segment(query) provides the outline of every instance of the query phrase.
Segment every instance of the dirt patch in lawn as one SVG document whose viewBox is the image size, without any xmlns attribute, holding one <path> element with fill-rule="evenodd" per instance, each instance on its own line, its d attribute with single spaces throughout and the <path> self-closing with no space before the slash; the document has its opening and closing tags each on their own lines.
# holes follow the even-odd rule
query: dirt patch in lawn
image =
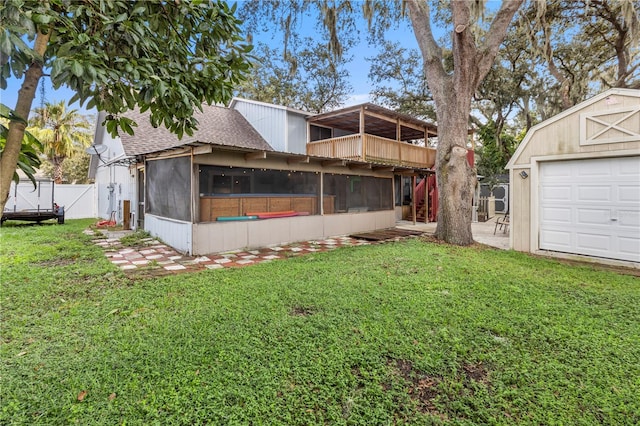
<svg viewBox="0 0 640 426">
<path fill-rule="evenodd" d="M 53 267 L 66 266 L 71 265 L 77 262 L 79 260 L 72 258 L 54 258 L 56 259 L 45 260 L 47 261 L 42 261 L 37 263 L 38 266 L 47 267 Z"/>
<path fill-rule="evenodd" d="M 412 400 L 416 402 L 418 411 L 424 414 L 429 414 L 445 420 L 449 419 L 449 415 L 439 410 L 435 403 L 438 397 L 442 397 L 445 402 L 451 399 L 455 399 L 460 395 L 452 395 L 448 394 L 441 388 L 440 384 L 444 382 L 445 378 L 435 375 L 431 375 L 419 370 L 410 360 L 388 358 L 387 365 L 391 367 L 393 375 L 402 378 L 406 384 L 405 388 L 407 393 Z M 466 363 L 461 366 L 461 371 L 457 376 L 457 380 L 463 383 L 459 393 L 461 394 L 473 394 L 478 384 L 485 386 L 489 386 L 489 376 L 488 371 L 482 363 Z"/>
<path fill-rule="evenodd" d="M 307 317 L 311 315 L 315 314 L 316 310 L 312 307 L 299 306 L 295 306 L 291 308 L 290 312 L 289 312 L 291 316 Z"/>
<path fill-rule="evenodd" d="M 486 369 L 482 363 L 475 364 L 464 364 L 462 367 L 466 380 L 465 382 L 470 381 L 474 381 L 479 383 L 488 384 L 488 373 Z"/>
<path fill-rule="evenodd" d="M 400 359 L 388 359 L 387 363 L 393 370 L 394 375 L 402 377 L 408 385 L 407 392 L 412 400 L 416 401 L 418 410 L 422 413 L 428 413 L 443 418 L 447 418 L 444 414 L 439 412 L 433 401 L 439 396 L 438 386 L 441 381 L 440 377 L 428 375 L 416 369 L 411 361 Z"/>
</svg>

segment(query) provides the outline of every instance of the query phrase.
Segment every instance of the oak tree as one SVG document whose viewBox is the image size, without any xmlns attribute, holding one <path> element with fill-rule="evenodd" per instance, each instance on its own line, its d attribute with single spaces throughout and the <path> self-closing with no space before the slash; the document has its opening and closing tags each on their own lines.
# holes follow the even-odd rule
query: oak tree
<svg viewBox="0 0 640 426">
<path fill-rule="evenodd" d="M 471 229 L 472 203 L 476 174 L 467 161 L 467 140 L 472 97 L 492 65 L 512 19 L 525 0 L 506 1 L 501 4 L 483 34 L 475 31 L 484 12 L 484 1 L 453 1 L 449 3 L 452 69 L 445 67 L 445 59 L 442 46 L 437 42 L 432 29 L 432 14 L 429 2 L 424 0 L 387 1 L 381 0 L 368 0 L 363 2 L 323 0 L 312 2 L 291 0 L 251 2 L 250 8 L 254 15 L 281 25 L 286 34 L 290 34 L 295 25 L 311 8 L 315 8 L 322 23 L 328 31 L 331 50 L 338 56 L 343 53 L 340 37 L 358 30 L 355 17 L 358 13 L 357 6 L 362 6 L 361 12 L 368 21 L 374 35 L 384 31 L 390 24 L 408 17 L 422 56 L 422 68 L 435 103 L 438 129 L 438 143 L 435 168 L 438 178 L 439 199 L 438 221 L 435 237 L 454 244 L 468 245 L 473 242 Z"/>
</svg>

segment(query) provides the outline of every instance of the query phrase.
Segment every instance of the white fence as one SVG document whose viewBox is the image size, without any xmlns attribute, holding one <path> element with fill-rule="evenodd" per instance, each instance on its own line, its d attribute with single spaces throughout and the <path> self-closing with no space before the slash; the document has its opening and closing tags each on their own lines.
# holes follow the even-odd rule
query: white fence
<svg viewBox="0 0 640 426">
<path fill-rule="evenodd" d="M 64 206 L 65 212 L 65 219 L 93 218 L 97 217 L 96 206 L 96 190 L 93 184 L 82 185 L 62 184 L 53 186 L 52 182 L 44 181 L 38 182 L 38 187 L 34 189 L 33 183 L 23 181 L 19 183 L 16 191 L 15 183 L 11 183 L 10 196 L 4 210 L 16 211 L 27 210 L 48 210 L 52 209 L 52 201 L 60 206 Z M 53 198 L 52 195 L 52 185 L 53 187 Z"/>
<path fill-rule="evenodd" d="M 55 185 L 55 198 L 57 205 L 64 206 L 65 212 L 65 219 L 93 218 L 97 217 L 95 198 L 95 185 L 91 184 L 81 185 L 65 184 Z"/>
</svg>

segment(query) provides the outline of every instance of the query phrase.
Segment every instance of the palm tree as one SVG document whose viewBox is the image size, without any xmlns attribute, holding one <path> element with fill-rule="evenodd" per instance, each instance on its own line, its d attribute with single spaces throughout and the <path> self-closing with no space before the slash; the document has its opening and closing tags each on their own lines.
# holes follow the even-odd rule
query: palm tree
<svg viewBox="0 0 640 426">
<path fill-rule="evenodd" d="M 38 129 L 32 133 L 43 143 L 44 153 L 53 167 L 53 178 L 56 184 L 63 183 L 63 169 L 62 164 L 65 159 L 77 152 L 82 151 L 92 143 L 92 136 L 90 132 L 91 125 L 85 116 L 81 115 L 76 109 L 66 110 L 64 100 L 57 103 L 45 103 L 44 107 L 34 109 L 35 115 L 30 124 Z"/>
</svg>

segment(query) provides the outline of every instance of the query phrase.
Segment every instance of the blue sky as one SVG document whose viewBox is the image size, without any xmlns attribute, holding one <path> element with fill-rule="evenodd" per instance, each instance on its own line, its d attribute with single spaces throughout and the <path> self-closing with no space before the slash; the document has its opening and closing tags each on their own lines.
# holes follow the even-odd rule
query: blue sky
<svg viewBox="0 0 640 426">
<path fill-rule="evenodd" d="M 370 46 L 366 39 L 366 24 L 363 20 L 362 25 L 363 29 L 359 35 L 360 41 L 349 53 L 354 58 L 347 66 L 351 76 L 350 81 L 353 90 L 351 98 L 347 101 L 347 105 L 365 102 L 369 100 L 369 93 L 372 87 L 368 79 L 369 64 L 366 58 L 374 57 L 377 53 L 376 47 Z M 399 28 L 388 32 L 386 37 L 390 40 L 401 42 L 404 47 L 418 48 L 411 27 L 407 22 Z M 70 89 L 63 87 L 54 91 L 50 81 L 47 77 L 43 77 L 40 84 L 45 86 L 45 102 L 56 102 L 69 99 L 74 95 Z M 11 108 L 15 108 L 18 92 L 23 81 L 12 78 L 8 80 L 8 89 L 0 91 L 0 102 Z M 281 37 L 272 33 L 253 33 L 253 43 L 263 42 L 273 47 L 282 44 Z M 42 104 L 41 87 L 39 86 L 32 108 L 38 107 Z M 301 27 L 308 28 L 313 31 L 315 27 L 315 21 L 310 20 L 301 22 Z M 71 107 L 78 109 L 84 114 L 96 114 L 95 110 L 88 111 L 76 103 Z"/>
</svg>

